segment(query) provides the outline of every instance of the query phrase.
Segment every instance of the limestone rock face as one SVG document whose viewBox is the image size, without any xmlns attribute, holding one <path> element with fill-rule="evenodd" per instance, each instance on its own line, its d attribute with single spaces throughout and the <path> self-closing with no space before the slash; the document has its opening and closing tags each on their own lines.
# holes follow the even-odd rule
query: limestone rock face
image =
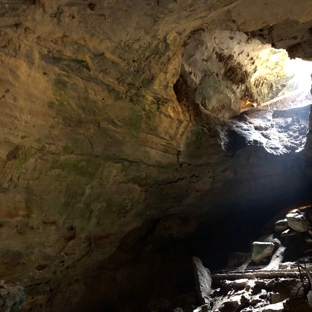
<svg viewBox="0 0 312 312">
<path fill-rule="evenodd" d="M 311 103 L 310 86 L 311 82 L 310 75 L 312 68 L 309 69 L 309 63 L 300 62 L 289 59 L 286 50 L 277 50 L 241 32 L 217 30 L 215 31 L 198 31 L 187 41 L 182 60 L 181 76 L 185 79 L 190 87 L 194 89 L 194 101 L 203 110 L 223 119 L 227 119 L 250 107 L 273 106 L 286 100 L 288 104 L 293 100 L 300 101 L 307 100 Z M 296 72 L 301 63 L 302 69 Z M 303 83 L 298 85 L 298 79 Z"/>
<path fill-rule="evenodd" d="M 228 148 L 234 151 L 245 145 L 252 145 L 263 146 L 267 151 L 276 155 L 279 155 L 292 152 L 299 152 L 303 150 L 306 143 L 308 130 L 310 105 L 303 107 L 290 109 L 286 111 L 284 110 L 255 111 L 253 110 L 242 113 L 231 121 L 231 126 L 227 131 L 229 140 L 228 144 Z M 295 118 L 294 116 L 299 116 Z"/>
<path fill-rule="evenodd" d="M 169 235 L 191 233 L 198 221 L 207 220 L 211 223 L 238 206 L 250 208 L 265 203 L 292 202 L 305 191 L 310 172 L 306 165 L 311 145 L 307 144 L 307 152 L 287 154 L 280 158 L 269 154 L 259 146 L 250 146 L 230 153 L 221 147 L 227 126 L 218 117 L 232 117 L 237 110 L 237 103 L 231 100 L 241 96 L 245 73 L 232 64 L 225 70 L 227 78 L 237 85 L 237 89 L 222 91 L 223 86 L 206 108 L 213 109 L 218 101 L 224 102 L 225 111 L 211 118 L 188 98 L 190 90 L 183 84 L 173 88 L 180 78 L 183 54 L 187 40 L 201 28 L 217 31 L 238 31 L 243 38 L 257 37 L 261 28 L 273 27 L 275 41 L 292 51 L 293 55 L 309 57 L 305 50 L 309 47 L 308 36 L 296 38 L 296 47 L 286 31 L 284 37 L 282 31 L 285 21 L 291 21 L 308 35 L 312 16 L 311 0 L 274 1 L 224 0 L 220 1 L 118 0 L 92 2 L 56 0 L 18 1 L 0 1 L 0 143 L 0 277 L 5 281 L 20 282 L 26 291 L 25 311 L 43 312 L 88 310 L 87 300 L 104 305 L 102 293 L 108 291 L 106 305 L 119 302 L 118 294 L 127 294 L 130 301 L 134 286 L 120 292 L 111 285 L 122 285 L 127 269 L 123 270 L 130 256 L 128 250 L 120 250 L 121 242 L 133 230 L 152 223 L 166 215 L 178 215 L 178 220 L 170 224 Z M 86 295 L 98 277 L 98 285 L 106 284 L 96 294 Z M 211 83 L 223 80 L 211 77 Z M 183 231 L 184 220 L 188 229 Z M 165 221 L 159 231 L 164 231 Z"/>
</svg>

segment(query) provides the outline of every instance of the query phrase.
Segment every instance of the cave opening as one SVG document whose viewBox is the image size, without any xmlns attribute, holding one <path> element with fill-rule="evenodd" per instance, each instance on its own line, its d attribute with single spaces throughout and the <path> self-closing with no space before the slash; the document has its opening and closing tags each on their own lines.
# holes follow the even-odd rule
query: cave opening
<svg viewBox="0 0 312 312">
<path fill-rule="evenodd" d="M 290 59 L 286 50 L 282 49 L 276 49 L 255 39 L 244 33 L 231 31 L 209 31 L 199 30 L 191 35 L 187 41 L 183 53 L 180 77 L 174 87 L 178 100 L 193 118 L 201 119 L 204 114 L 206 119 L 222 121 L 224 126 L 221 131 L 220 142 L 223 148 L 233 153 L 246 146 L 262 146 L 267 152 L 277 155 L 303 151 L 306 141 L 306 136 L 308 131 L 310 106 L 312 102 L 311 91 L 311 85 L 312 63 L 298 58 Z M 184 88 L 184 94 L 180 91 Z M 183 105 L 183 101 L 188 103 Z"/>
<path fill-rule="evenodd" d="M 301 169 L 305 156 L 295 158 L 295 154 L 302 152 L 306 145 L 309 128 L 309 118 L 312 101 L 312 62 L 297 58 L 291 59 L 286 50 L 274 48 L 270 45 L 251 37 L 249 33 L 221 30 L 212 31 L 198 30 L 190 35 L 184 47 L 180 76 L 174 86 L 174 90 L 181 108 L 197 123 L 211 134 L 216 129 L 220 136 L 219 142 L 223 148 L 233 156 L 240 150 L 248 146 L 257 146 L 273 157 L 261 161 L 263 153 L 249 169 L 249 174 L 243 176 L 242 180 L 236 178 L 233 183 L 225 184 L 228 190 L 234 194 L 230 202 L 222 202 L 226 207 L 233 205 L 232 214 L 227 221 L 227 215 L 216 219 L 217 226 L 207 230 L 207 224 L 204 220 L 198 230 L 195 241 L 199 241 L 203 238 L 214 237 L 215 256 L 207 255 L 206 251 L 197 250 L 198 254 L 214 269 L 224 266 L 226 249 L 229 254 L 234 248 L 249 249 L 248 240 L 261 234 L 263 227 L 281 210 L 295 206 L 300 198 L 305 205 L 307 198 L 307 187 L 304 187 L 306 179 Z M 287 181 L 284 185 L 273 173 L 279 161 L 277 156 L 283 156 L 280 161 L 285 163 L 285 181 L 289 180 L 287 174 L 294 176 L 292 186 Z M 272 174 L 265 178 L 263 173 L 259 174 L 257 166 L 265 168 L 265 162 L 272 162 Z M 254 180 L 263 175 L 261 186 L 253 188 Z M 246 159 L 240 155 L 236 166 L 241 166 Z M 222 230 L 225 235 L 218 235 Z M 235 231 L 235 237 L 230 234 Z"/>
<path fill-rule="evenodd" d="M 301 59 L 290 59 L 286 50 L 278 50 L 251 37 L 245 33 L 229 31 L 208 31 L 200 30 L 191 34 L 185 45 L 180 76 L 173 88 L 181 107 L 195 123 L 199 124 L 206 132 L 212 134 L 215 129 L 220 135 L 219 143 L 236 160 L 236 173 L 253 158 L 249 173 L 244 173 L 242 178 L 233 178 L 233 182 L 224 183 L 227 192 L 233 194 L 229 202 L 223 201 L 228 213 L 210 222 L 202 216 L 196 231 L 189 239 L 189 249 L 202 260 L 204 265 L 213 270 L 224 268 L 230 263 L 230 253 L 247 254 L 253 249 L 252 244 L 264 234 L 270 233 L 270 239 L 277 238 L 282 242 L 281 248 L 286 248 L 285 261 L 295 261 L 301 257 L 310 255 L 309 243 L 306 239 L 307 233 L 301 234 L 295 233 L 288 227 L 287 233 L 279 233 L 274 227 L 275 221 L 286 216 L 294 208 L 309 202 L 307 177 L 303 171 L 303 166 L 310 121 L 309 117 L 312 101 L 311 93 L 312 63 Z M 284 183 L 275 173 L 279 162 L 285 164 L 280 166 L 286 175 Z M 240 151 L 249 146 L 260 147 L 259 155 Z M 271 167 L 272 174 L 261 172 L 261 168 Z M 218 209 L 222 210 L 222 200 L 218 200 Z M 266 259 L 261 265 L 269 265 L 270 260 Z M 230 306 L 223 311 L 234 311 L 234 308 Z M 295 238 L 287 236 L 290 231 Z M 294 179 L 290 178 L 292 169 Z M 307 220 L 311 216 L 306 212 Z M 254 187 L 260 180 L 259 187 Z M 279 247 L 275 246 L 275 253 Z"/>
</svg>

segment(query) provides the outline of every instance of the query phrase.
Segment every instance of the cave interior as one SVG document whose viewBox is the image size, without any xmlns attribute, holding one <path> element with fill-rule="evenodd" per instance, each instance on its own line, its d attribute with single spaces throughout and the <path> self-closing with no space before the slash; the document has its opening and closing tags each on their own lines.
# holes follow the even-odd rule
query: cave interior
<svg viewBox="0 0 312 312">
<path fill-rule="evenodd" d="M 312 226 L 311 167 L 312 147 L 312 10 L 309 0 L 290 1 L 238 0 L 195 0 L 76 1 L 24 0 L 0 1 L 0 103 L 1 107 L 0 182 L 0 310 L 7 312 L 88 312 L 112 311 L 135 312 L 227 312 L 312 311 Z"/>
</svg>

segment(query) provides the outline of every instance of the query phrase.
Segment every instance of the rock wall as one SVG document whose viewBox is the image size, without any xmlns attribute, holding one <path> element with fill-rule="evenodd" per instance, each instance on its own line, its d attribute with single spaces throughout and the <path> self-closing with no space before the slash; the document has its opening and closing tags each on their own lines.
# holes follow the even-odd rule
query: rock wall
<svg viewBox="0 0 312 312">
<path fill-rule="evenodd" d="M 306 99 L 311 103 L 311 97 L 310 93 L 312 68 L 308 62 L 290 60 L 286 51 L 281 49 L 278 50 L 251 37 L 249 33 L 222 30 L 210 31 L 198 30 L 187 42 L 183 54 L 181 76 L 193 90 L 195 104 L 200 106 L 202 110 L 213 115 L 226 120 L 240 113 L 241 111 L 256 107 L 273 108 L 273 104 L 279 108 L 277 98 L 289 103 L 292 95 L 293 99 L 298 102 Z"/>
<path fill-rule="evenodd" d="M 0 177 L 0 275 L 3 280 L 21 283 L 26 292 L 25 311 L 57 311 L 68 310 L 75 305 L 75 299 L 85 292 L 89 284 L 84 285 L 83 277 L 95 271 L 99 263 L 112 255 L 118 255 L 116 250 L 122 238 L 131 230 L 164 215 L 176 214 L 214 220 L 240 207 L 247 209 L 269 202 L 273 204 L 282 201 L 290 203 L 297 200 L 307 192 L 306 153 L 287 155 L 282 158 L 267 154 L 263 149 L 254 147 L 242 149 L 233 155 L 223 150 L 219 142 L 223 125 L 216 120 L 198 113 L 193 107 L 189 110 L 176 100 L 179 95 L 172 90 L 180 74 L 183 45 L 192 32 L 200 28 L 253 31 L 265 26 L 281 23 L 288 18 L 303 23 L 312 20 L 312 9 L 308 0 L 288 1 L 277 0 L 268 3 L 230 0 L 214 1 L 143 1 L 69 2 L 61 0 L 27 1 L 18 0 L 14 2 L 0 2 L 0 103 L 1 107 L 0 160 L 1 168 Z M 102 281 L 105 286 L 111 282 L 110 278 Z M 74 284 L 66 293 L 68 283 Z M 65 298 L 72 300 L 64 305 Z"/>
</svg>

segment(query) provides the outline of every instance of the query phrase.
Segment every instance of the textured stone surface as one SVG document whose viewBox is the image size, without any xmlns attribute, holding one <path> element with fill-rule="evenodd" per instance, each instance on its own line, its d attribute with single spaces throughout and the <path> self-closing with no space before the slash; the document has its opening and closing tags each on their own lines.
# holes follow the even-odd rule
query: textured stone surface
<svg viewBox="0 0 312 312">
<path fill-rule="evenodd" d="M 19 312 L 24 303 L 25 299 L 25 293 L 24 289 L 20 285 L 8 284 L 3 284 L 3 282 L 0 286 L 0 307 L 1 311 L 8 312 Z"/>
<path fill-rule="evenodd" d="M 271 255 L 272 255 L 275 245 L 271 242 L 253 242 L 252 247 L 252 260 L 257 263 L 262 261 L 265 258 Z"/>
<path fill-rule="evenodd" d="M 291 57 L 295 57 L 299 52 L 302 58 L 311 59 L 311 46 L 312 48 L 311 34 L 310 30 L 312 25 L 311 21 L 306 23 L 302 23 L 298 21 L 289 19 L 277 24 L 272 26 L 267 26 L 263 27 L 259 30 L 253 32 L 253 35 L 263 42 L 270 43 L 278 49 L 282 48 L 286 49 Z"/>
<path fill-rule="evenodd" d="M 294 210 L 290 213 L 286 215 L 289 227 L 298 232 L 307 232 L 309 229 L 310 222 L 306 219 L 304 215 L 297 209 L 295 210 Z"/>
<path fill-rule="evenodd" d="M 270 153 L 277 155 L 294 152 L 299 152 L 303 150 L 306 143 L 307 137 L 309 119 L 310 105 L 298 108 L 294 108 L 287 110 L 252 110 L 242 113 L 231 121 L 231 125 L 227 131 L 227 143 L 228 149 L 234 152 L 245 146 L 251 145 L 262 146 Z"/>
<path fill-rule="evenodd" d="M 117 291 L 112 285 L 122 285 L 125 279 L 134 283 L 137 275 L 119 267 L 120 262 L 126 268 L 129 251 L 118 249 L 123 238 L 134 229 L 167 215 L 176 214 L 210 222 L 239 207 L 253 208 L 265 202 L 294 201 L 307 189 L 306 180 L 311 173 L 305 153 L 286 155 L 280 158 L 267 154 L 261 147 L 246 147 L 233 155 L 223 150 L 220 144 L 223 124 L 177 100 L 185 90 L 181 87 L 175 95 L 173 86 L 179 78 L 185 41 L 200 28 L 251 33 L 269 25 L 276 28 L 287 20 L 295 21 L 307 33 L 312 17 L 312 8 L 308 0 L 290 1 L 278 0 L 265 3 L 261 0 L 255 0 L 251 5 L 249 0 L 195 1 L 182 0 L 174 1 L 126 1 L 116 0 L 95 3 L 59 0 L 27 1 L 0 1 L 0 125 L 0 183 L 0 275 L 2 280 L 19 281 L 26 290 L 25 311 L 77 311 L 87 309 L 79 300 L 89 300 L 96 305 L 104 292 L 109 298 L 107 305 L 119 302 L 118 294 L 125 293 L 131 302 L 133 287 Z M 297 56 L 308 56 L 303 50 L 309 45 L 305 38 L 300 37 L 295 42 L 303 48 L 290 49 Z M 185 218 L 180 222 L 176 222 L 168 232 L 181 234 Z M 278 42 L 288 47 L 289 34 L 280 32 Z M 194 222 L 187 219 L 188 234 L 194 227 Z M 87 293 L 91 286 L 97 285 L 98 293 Z M 236 73 L 229 70 L 227 76 L 233 80 Z"/>
<path fill-rule="evenodd" d="M 311 265 L 311 246 L 305 242 L 306 233 L 298 233 L 293 237 L 283 238 L 280 232 L 272 234 L 268 234 L 260 238 L 258 242 L 253 242 L 253 257 L 256 250 L 255 246 L 259 248 L 260 253 L 271 244 L 277 248 L 268 265 L 256 265 L 252 263 L 243 270 L 240 268 L 231 267 L 216 271 L 211 273 L 212 281 L 212 290 L 209 298 L 209 302 L 211 306 L 211 311 L 217 311 L 230 312 L 236 310 L 247 312 L 272 311 L 311 311 L 310 303 Z M 311 216 L 311 206 L 303 206 L 292 211 L 292 213 L 304 213 L 309 220 Z M 275 220 L 285 216 L 287 209 L 283 215 L 280 211 L 273 219 L 270 223 L 275 224 Z M 272 232 L 275 230 L 273 225 Z"/>
<path fill-rule="evenodd" d="M 288 224 L 287 219 L 284 219 L 276 221 L 275 226 L 275 230 L 276 232 L 280 232 L 284 231 L 288 228 Z"/>
<path fill-rule="evenodd" d="M 264 312 L 281 312 L 285 311 L 285 308 L 286 302 L 282 303 L 284 302 L 277 302 L 279 303 L 272 304 L 265 307 L 259 309 L 259 311 Z"/>
<path fill-rule="evenodd" d="M 198 31 L 187 41 L 182 60 L 181 75 L 193 90 L 195 104 L 199 106 L 202 111 L 224 119 L 228 119 L 249 108 L 258 107 L 280 107 L 283 101 L 289 105 L 283 107 L 292 107 L 291 102 L 301 102 L 305 100 L 311 103 L 310 87 L 311 83 L 310 75 L 312 70 L 310 63 L 289 59 L 286 51 L 275 49 L 241 32 L 218 30 L 216 31 Z M 260 123 L 257 128 L 261 128 L 261 118 L 257 118 Z M 263 127 L 271 127 L 264 122 Z"/>
<path fill-rule="evenodd" d="M 198 293 L 198 295 L 202 302 L 204 304 L 209 302 L 209 297 L 212 291 L 211 285 L 212 283 L 211 274 L 209 270 L 210 269 L 205 268 L 202 263 L 200 259 L 196 257 L 193 257 L 193 268 L 196 285 L 196 289 Z"/>
</svg>

